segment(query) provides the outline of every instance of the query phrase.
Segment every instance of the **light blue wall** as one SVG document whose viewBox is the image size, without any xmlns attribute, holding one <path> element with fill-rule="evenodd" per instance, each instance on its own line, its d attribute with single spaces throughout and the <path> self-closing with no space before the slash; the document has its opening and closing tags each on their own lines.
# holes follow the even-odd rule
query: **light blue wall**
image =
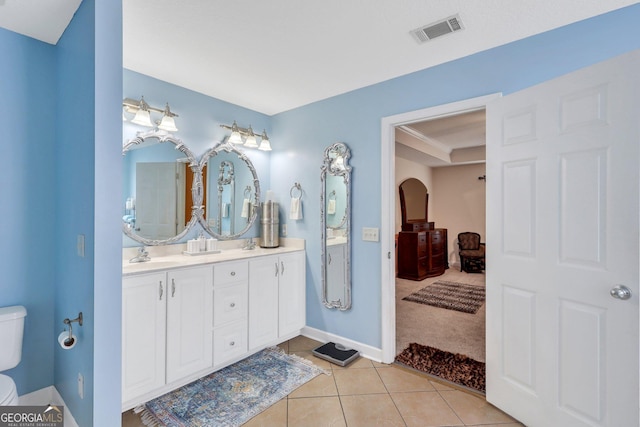
<svg viewBox="0 0 640 427">
<path fill-rule="evenodd" d="M 96 25 L 95 0 L 85 0 L 58 44 L 54 46 L 0 29 L 0 52 L 5 60 L 0 62 L 0 115 L 3 119 L 2 145 L 6 160 L 1 172 L 1 211 L 5 219 L 0 246 L 4 277 L 0 286 L 0 306 L 23 304 L 28 310 L 22 361 L 18 367 L 8 372 L 14 379 L 21 395 L 53 385 L 59 390 L 80 426 L 118 425 L 120 421 L 120 316 L 121 244 L 119 220 L 108 207 L 117 208 L 121 160 L 119 140 L 121 136 L 120 106 L 122 81 L 121 16 L 121 2 L 99 2 L 100 23 Z M 73 350 L 62 351 L 57 344 L 57 336 L 62 329 L 64 317 L 76 317 L 81 310 L 84 315 L 84 327 L 74 326 L 80 341 Z M 77 373 L 83 373 L 85 380 L 85 399 L 77 397 Z M 76 255 L 77 234 L 85 234 L 85 258 Z M 116 184 L 114 191 L 96 196 L 106 179 L 108 190 Z M 111 342 L 94 341 L 94 330 L 102 338 L 111 336 Z M 100 72 L 95 72 L 95 64 L 100 64 Z"/>
<path fill-rule="evenodd" d="M 2 122 L 2 135 L 0 139 L 4 160 L 0 172 L 0 214 L 3 219 L 0 229 L 0 258 L 2 262 L 2 278 L 0 282 L 0 306 L 23 305 L 27 308 L 22 360 L 18 367 L 6 372 L 15 380 L 20 395 L 51 385 L 53 381 L 53 326 L 54 308 L 53 301 L 55 285 L 54 270 L 54 250 L 55 196 L 52 185 L 55 174 L 54 150 L 56 144 L 54 131 L 55 119 L 56 56 L 54 47 L 0 28 L 0 105 L 0 115 Z"/>
<path fill-rule="evenodd" d="M 402 113 L 497 92 L 507 94 L 640 47 L 640 4 L 630 7 L 428 69 L 279 114 L 273 117 L 272 188 L 281 193 L 287 193 L 293 182 L 300 182 L 306 193 L 304 221 L 288 221 L 289 234 L 307 239 L 307 322 L 309 326 L 380 348 L 381 344 L 381 313 L 380 244 L 361 241 L 362 227 L 381 227 L 381 175 L 380 170 L 381 118 Z M 352 230 L 353 242 L 352 253 L 353 309 L 347 312 L 326 309 L 320 303 L 320 266 L 319 169 L 324 148 L 337 141 L 345 142 L 352 150 Z M 385 206 L 389 214 L 393 214 L 395 206 Z"/>
<path fill-rule="evenodd" d="M 173 135 L 182 140 L 198 159 L 218 141 L 222 141 L 230 135 L 230 131 L 220 127 L 221 124 L 231 125 L 235 119 L 238 125 L 247 128 L 250 124 L 256 133 L 262 133 L 263 129 L 271 136 L 270 117 L 260 113 L 168 83 L 130 70 L 124 70 L 123 98 L 139 99 L 142 95 L 148 104 L 157 108 L 164 108 L 165 103 L 169 103 L 172 111 L 180 115 L 176 119 L 176 125 L 179 130 Z M 254 149 L 243 149 L 247 156 L 255 166 L 260 181 L 263 185 L 261 189 L 263 200 L 270 180 L 270 153 Z M 134 137 L 137 132 L 149 130 L 128 121 L 123 123 L 123 137 L 125 141 Z M 258 224 L 254 224 L 246 236 L 257 237 L 259 233 Z M 183 241 L 198 235 L 201 229 L 198 224 L 195 229 L 185 237 Z M 123 245 L 127 247 L 140 245 L 123 236 Z M 238 170 L 241 166 L 236 162 L 235 166 Z M 126 114 L 130 120 L 133 115 Z M 151 117 L 159 119 L 159 115 Z"/>
<path fill-rule="evenodd" d="M 120 425 L 121 397 L 121 272 L 122 248 L 120 210 L 119 204 L 122 172 L 121 137 L 122 110 L 121 105 L 122 91 L 122 1 L 99 0 L 95 5 L 95 127 L 94 134 L 95 142 L 94 159 L 95 171 L 94 258 L 94 323 L 93 386 L 93 427 L 107 427 Z"/>
<path fill-rule="evenodd" d="M 121 43 L 121 2 L 84 0 L 56 47 L 58 72 L 57 94 L 56 171 L 56 240 L 55 245 L 56 263 L 55 334 L 62 329 L 64 317 L 76 317 L 81 310 L 84 317 L 84 326 L 73 325 L 79 341 L 75 348 L 66 351 L 55 345 L 54 383 L 79 425 L 112 426 L 120 423 L 121 392 L 120 383 L 121 231 L 118 219 L 122 168 L 120 139 L 121 127 L 122 52 Z M 78 255 L 77 242 L 79 234 L 85 237 L 84 257 Z M 78 373 L 84 376 L 84 398 L 78 395 Z"/>
<path fill-rule="evenodd" d="M 82 311 L 85 321 L 83 326 L 74 325 L 74 332 L 78 337 L 78 344 L 71 350 L 62 350 L 60 346 L 55 345 L 55 386 L 80 425 L 88 425 L 92 417 L 94 318 L 93 302 L 94 242 L 94 152 L 95 106 L 94 1 L 88 0 L 82 3 L 76 15 L 56 46 L 58 79 L 56 99 L 58 115 L 57 122 L 55 162 L 57 166 L 55 184 L 56 203 L 55 254 L 56 272 L 55 313 L 54 324 L 56 333 L 60 333 L 64 328 L 63 318 L 74 318 Z M 85 399 L 80 399 L 77 390 L 77 374 L 84 375 L 86 390 Z M 85 235 L 85 257 L 78 256 L 76 248 L 78 235 Z"/>
</svg>

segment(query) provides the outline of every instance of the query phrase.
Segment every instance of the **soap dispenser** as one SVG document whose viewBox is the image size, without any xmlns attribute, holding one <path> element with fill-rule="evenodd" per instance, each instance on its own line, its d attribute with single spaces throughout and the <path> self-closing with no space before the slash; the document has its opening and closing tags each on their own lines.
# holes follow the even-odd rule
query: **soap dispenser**
<svg viewBox="0 0 640 427">
<path fill-rule="evenodd" d="M 199 249 L 202 253 L 202 251 L 206 251 L 206 239 L 203 232 L 201 230 L 198 238 L 199 244 Z"/>
</svg>

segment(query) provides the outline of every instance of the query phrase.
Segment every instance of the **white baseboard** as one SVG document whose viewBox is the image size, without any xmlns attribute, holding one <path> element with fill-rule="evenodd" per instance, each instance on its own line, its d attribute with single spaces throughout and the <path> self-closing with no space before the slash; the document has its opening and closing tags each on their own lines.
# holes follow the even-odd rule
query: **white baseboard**
<svg viewBox="0 0 640 427">
<path fill-rule="evenodd" d="M 58 406 L 64 406 L 64 423 L 65 427 L 78 427 L 78 425 L 57 389 L 53 385 L 24 395 L 19 396 L 19 405 L 24 406 L 41 406 L 51 404 Z"/>
<path fill-rule="evenodd" d="M 302 329 L 301 334 L 309 338 L 322 342 L 334 342 L 339 343 L 345 346 L 359 351 L 361 356 L 377 362 L 382 361 L 382 350 L 378 348 L 333 334 L 306 326 Z"/>
</svg>

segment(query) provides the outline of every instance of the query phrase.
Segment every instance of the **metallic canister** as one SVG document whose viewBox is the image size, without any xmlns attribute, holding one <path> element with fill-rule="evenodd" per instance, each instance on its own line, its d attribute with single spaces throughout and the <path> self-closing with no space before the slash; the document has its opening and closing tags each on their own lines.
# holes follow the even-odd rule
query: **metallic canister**
<svg viewBox="0 0 640 427">
<path fill-rule="evenodd" d="M 275 248 L 279 246 L 279 207 L 277 202 L 268 201 L 261 204 L 261 225 L 260 229 L 261 233 L 260 246 L 264 248 Z"/>
</svg>

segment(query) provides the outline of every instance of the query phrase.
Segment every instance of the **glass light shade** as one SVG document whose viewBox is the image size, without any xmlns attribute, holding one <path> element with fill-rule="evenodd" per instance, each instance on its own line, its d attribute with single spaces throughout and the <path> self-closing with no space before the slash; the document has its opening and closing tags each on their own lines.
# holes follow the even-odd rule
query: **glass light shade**
<svg viewBox="0 0 640 427">
<path fill-rule="evenodd" d="M 257 141 L 255 135 L 251 134 L 246 138 L 245 145 L 245 147 L 252 148 L 257 148 L 258 146 Z"/>
<path fill-rule="evenodd" d="M 242 145 L 243 143 L 240 133 L 237 131 L 232 131 L 232 132 L 228 140 L 228 142 L 233 144 Z"/>
<path fill-rule="evenodd" d="M 258 146 L 255 135 L 253 131 L 251 126 L 250 125 L 247 131 L 247 137 L 245 141 L 245 146 L 249 148 L 257 148 Z"/>
<path fill-rule="evenodd" d="M 260 146 L 257 148 L 260 150 L 266 151 L 270 151 L 272 150 L 269 139 L 265 137 L 263 137 Z"/>
<path fill-rule="evenodd" d="M 168 115 L 164 115 L 161 122 L 158 126 L 159 129 L 164 130 L 169 132 L 173 132 L 178 131 L 178 129 L 175 125 L 175 121 L 173 117 Z"/>
<path fill-rule="evenodd" d="M 131 122 L 139 125 L 149 127 L 153 127 L 153 125 L 150 118 L 150 112 L 147 110 L 139 109 L 136 113 L 135 117 L 131 120 Z"/>
</svg>

